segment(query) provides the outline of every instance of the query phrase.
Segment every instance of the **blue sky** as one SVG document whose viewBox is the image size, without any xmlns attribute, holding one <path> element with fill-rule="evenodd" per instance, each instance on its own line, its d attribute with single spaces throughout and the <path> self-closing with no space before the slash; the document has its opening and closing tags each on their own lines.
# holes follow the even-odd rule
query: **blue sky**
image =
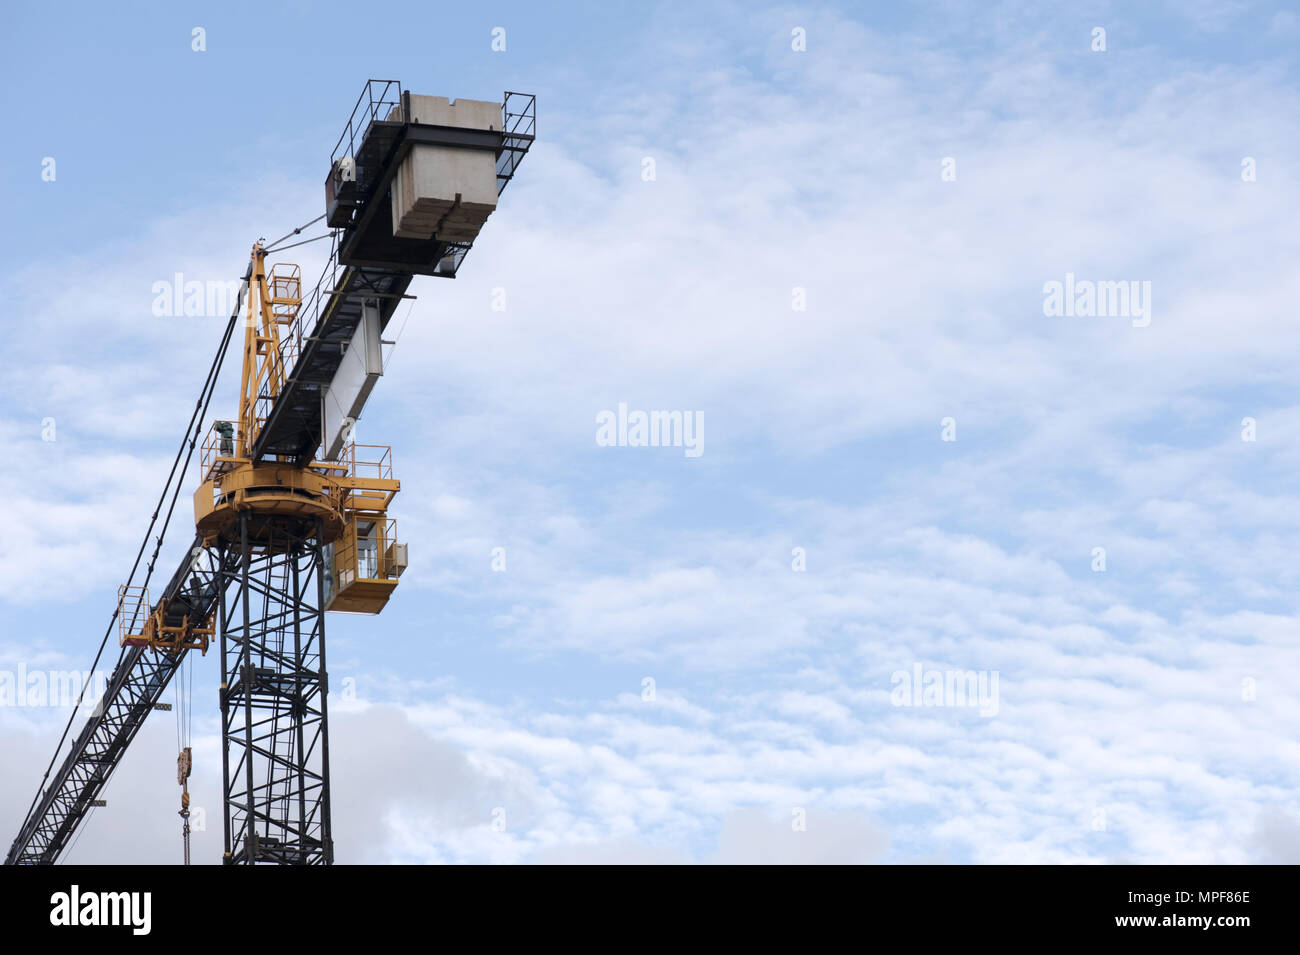
<svg viewBox="0 0 1300 955">
<path fill-rule="evenodd" d="M 331 685 L 351 679 L 356 698 L 330 697 L 336 835 L 339 861 L 1295 862 L 1300 856 L 1296 593 L 1297 357 L 1297 13 L 1280 4 L 1179 4 L 805 5 L 706 4 L 432 7 L 392 3 L 369 15 L 335 4 L 29 6 L 14 12 L 1 57 L 10 148 L 0 152 L 7 215 L 0 280 L 11 308 L 0 395 L 1 487 L 18 524 L 0 540 L 0 669 L 86 667 L 113 607 L 225 319 L 152 315 L 153 282 L 238 278 L 253 239 L 274 238 L 320 214 L 329 152 L 366 78 L 396 78 L 414 92 L 490 100 L 509 88 L 537 94 L 539 140 L 454 282 L 420 278 L 394 321 L 399 340 L 359 426 L 360 441 L 391 444 L 403 489 L 394 510 L 413 565 L 380 618 L 329 617 Z M 174 727 L 162 713 L 140 735 L 68 860 L 170 861 L 177 856 Z M 0 706 L 0 740 L 10 771 L 0 808 L 17 828 L 67 711 Z M 194 662 L 195 802 L 211 812 L 195 858 L 216 860 L 220 847 L 217 663 Z M 705 452 L 598 445 L 595 416 L 619 406 L 701 413 Z M 1044 315 L 1044 285 L 1066 277 L 1151 284 L 1151 319 Z M 916 667 L 998 675 L 998 708 L 894 706 L 894 675 Z M 238 368 L 228 363 L 212 411 L 234 412 Z M 190 538 L 183 510 L 162 563 L 169 569 Z M 293 251 L 309 277 L 322 265 L 320 244 Z"/>
</svg>

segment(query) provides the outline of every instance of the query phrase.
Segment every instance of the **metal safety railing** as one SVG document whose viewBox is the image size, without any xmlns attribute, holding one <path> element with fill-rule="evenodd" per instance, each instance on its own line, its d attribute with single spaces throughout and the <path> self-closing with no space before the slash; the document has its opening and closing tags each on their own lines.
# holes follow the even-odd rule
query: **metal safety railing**
<svg viewBox="0 0 1300 955">
<path fill-rule="evenodd" d="M 345 446 L 337 463 L 346 468 L 346 476 L 353 477 L 393 480 L 392 455 L 391 446 L 371 445 L 360 445 L 353 443 Z"/>
<path fill-rule="evenodd" d="M 213 423 L 201 446 L 200 469 L 201 481 L 205 482 L 224 472 L 233 468 L 240 448 L 240 436 L 237 422 L 217 420 Z"/>
<path fill-rule="evenodd" d="M 536 128 L 536 95 L 506 91 L 504 95 L 502 108 L 503 130 L 503 147 L 497 158 L 496 172 L 498 183 L 498 195 L 513 176 L 517 167 L 535 140 Z"/>
<path fill-rule="evenodd" d="M 370 79 L 366 84 L 330 156 L 331 169 L 336 160 L 344 156 L 355 156 L 358 143 L 363 140 L 371 124 L 378 119 L 385 121 L 393 108 L 400 108 L 402 100 L 402 90 L 400 81 Z"/>
<path fill-rule="evenodd" d="M 118 617 L 119 631 L 119 640 L 121 647 L 143 645 L 143 635 L 152 610 L 147 587 L 122 585 L 119 589 Z"/>
<path fill-rule="evenodd" d="M 301 305 L 302 295 L 301 268 L 295 264 L 281 262 L 273 265 L 267 276 L 270 298 L 270 305 L 272 316 L 277 323 L 283 325 L 290 324 L 297 315 Z"/>
<path fill-rule="evenodd" d="M 353 479 L 394 482 L 391 447 L 384 445 L 361 445 L 350 443 L 343 447 L 335 461 L 317 462 L 312 466 L 317 472 L 342 482 L 346 479 Z M 351 487 L 341 486 L 339 492 L 339 506 L 346 512 L 362 512 L 375 513 L 385 510 L 397 492 L 395 487 Z"/>
</svg>

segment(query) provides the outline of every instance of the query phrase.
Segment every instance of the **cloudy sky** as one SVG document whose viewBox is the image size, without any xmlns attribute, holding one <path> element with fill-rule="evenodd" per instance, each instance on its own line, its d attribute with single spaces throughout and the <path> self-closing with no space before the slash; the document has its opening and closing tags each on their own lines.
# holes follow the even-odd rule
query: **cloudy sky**
<svg viewBox="0 0 1300 955">
<path fill-rule="evenodd" d="M 603 4 L 375 8 L 303 2 L 280 5 L 43 6 L 16 11 L 0 45 L 9 147 L 0 154 L 9 226 L 0 236 L 7 342 L 0 354 L 0 487 L 12 524 L 0 537 L 0 672 L 90 666 L 224 325 L 224 315 L 155 316 L 154 282 L 239 278 L 254 239 L 273 239 L 320 214 L 329 153 L 366 78 L 396 78 L 414 92 L 491 100 L 508 88 L 538 95 L 538 141 L 454 282 L 420 277 L 389 329 L 400 336 L 357 431 L 361 442 L 391 444 L 402 489 L 394 510 L 413 563 L 382 617 L 329 616 L 334 821 L 339 862 L 1300 862 L 1296 531 L 1300 531 L 1297 268 L 1300 16 L 1268 2 L 1038 3 L 771 6 L 690 1 L 625 11 Z M 87 862 L 178 860 L 175 719 L 161 712 L 144 728 L 66 860 Z M 0 706 L 5 846 L 37 788 L 69 709 Z M 208 813 L 195 861 L 220 858 L 219 665 L 214 654 L 192 661 L 196 804 Z M 688 414 L 702 425 L 702 451 L 598 444 L 596 417 L 620 406 Z M 1051 284 L 1122 283 L 1137 294 L 1124 314 L 1047 314 Z M 904 690 L 950 671 L 975 674 L 986 701 Z M 189 541 L 190 474 L 161 565 L 170 570 Z M 212 409 L 234 414 L 239 368 L 229 361 Z M 320 242 L 284 256 L 319 274 Z"/>
</svg>

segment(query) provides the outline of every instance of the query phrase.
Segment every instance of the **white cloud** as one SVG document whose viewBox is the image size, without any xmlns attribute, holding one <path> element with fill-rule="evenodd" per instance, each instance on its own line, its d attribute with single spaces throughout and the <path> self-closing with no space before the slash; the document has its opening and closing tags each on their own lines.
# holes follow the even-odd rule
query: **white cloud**
<svg viewBox="0 0 1300 955">
<path fill-rule="evenodd" d="M 807 57 L 791 60 L 784 15 L 765 13 L 737 33 L 674 32 L 680 63 L 554 106 L 548 127 L 455 283 L 427 280 L 360 428 L 363 441 L 392 442 L 403 489 L 395 507 L 414 562 L 380 624 L 331 623 L 331 637 L 378 705 L 334 712 L 339 857 L 354 861 L 1134 861 L 1241 862 L 1282 856 L 1300 756 L 1287 735 L 1300 710 L 1284 674 L 1295 671 L 1295 471 L 1300 414 L 1289 386 L 1300 349 L 1289 315 L 1298 289 L 1295 179 L 1277 157 L 1295 153 L 1295 92 L 1267 66 L 1196 67 L 1155 49 L 1090 61 L 1072 27 L 1012 4 L 1008 19 L 955 17 L 933 43 L 812 16 Z M 0 545 L 6 630 L 63 627 L 54 601 L 111 595 L 137 542 L 217 333 L 215 322 L 148 317 L 150 281 L 173 274 L 232 275 L 259 222 L 300 223 L 318 206 L 318 188 L 271 181 L 234 206 L 202 203 L 88 256 L 10 272 L 5 283 L 34 321 L 10 342 L 0 438 L 25 465 L 0 477 L 18 516 Z M 594 445 L 594 413 L 619 402 L 706 413 L 709 440 L 702 459 Z M 999 715 L 891 707 L 889 673 L 915 664 L 1001 672 Z M 1044 317 L 1041 286 L 1064 276 L 1153 281 L 1153 323 Z M 123 827 L 87 828 L 84 859 L 150 855 L 123 835 L 133 825 L 170 844 L 142 759 L 123 766 Z M 89 652 L 84 632 L 54 636 L 73 655 Z M 1261 156 L 1260 181 L 1239 180 L 1243 155 Z M 990 41 L 977 70 L 958 38 Z M 1232 21 L 1189 8 L 1200 29 L 1221 30 Z M 788 812 L 808 807 L 808 832 L 787 834 Z M 60 440 L 40 443 L 39 420 L 57 417 Z M 1258 442 L 1239 440 L 1246 415 L 1260 421 Z M 956 417 L 958 441 L 941 442 L 938 422 Z M 940 181 L 943 156 L 957 158 L 958 181 Z M 643 676 L 656 678 L 657 704 L 640 701 Z M 790 309 L 792 287 L 808 290 L 808 312 Z M 656 182 L 639 180 L 644 155 L 657 158 Z M 492 288 L 508 290 L 507 311 L 490 311 Z M 791 569 L 791 548 L 806 548 L 807 571 Z M 25 764 L 39 744 L 5 744 Z M 1104 574 L 1089 567 L 1097 546 L 1108 552 Z M 499 545 L 509 569 L 489 567 Z"/>
</svg>

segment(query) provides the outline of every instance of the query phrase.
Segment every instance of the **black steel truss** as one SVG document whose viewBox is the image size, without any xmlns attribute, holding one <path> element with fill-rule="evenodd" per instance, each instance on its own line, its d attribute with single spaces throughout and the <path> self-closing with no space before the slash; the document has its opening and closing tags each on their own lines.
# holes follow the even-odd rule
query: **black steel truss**
<svg viewBox="0 0 1300 955">
<path fill-rule="evenodd" d="M 125 647 L 100 700 L 70 747 L 69 753 L 22 826 L 6 857 L 6 864 L 53 864 L 97 799 L 109 777 L 183 661 L 187 651 L 159 651 L 144 647 Z M 163 599 L 167 601 L 166 623 L 178 626 L 187 616 L 193 626 L 202 626 L 213 611 L 222 574 L 220 558 L 204 549 L 197 538 L 165 589 Z"/>
<path fill-rule="evenodd" d="M 222 683 L 223 788 L 225 864 L 329 864 L 333 861 L 328 777 L 323 562 L 319 522 L 309 528 L 279 529 L 260 538 L 250 537 L 250 516 L 243 514 L 229 544 L 221 544 L 227 581 L 220 607 Z"/>
</svg>

